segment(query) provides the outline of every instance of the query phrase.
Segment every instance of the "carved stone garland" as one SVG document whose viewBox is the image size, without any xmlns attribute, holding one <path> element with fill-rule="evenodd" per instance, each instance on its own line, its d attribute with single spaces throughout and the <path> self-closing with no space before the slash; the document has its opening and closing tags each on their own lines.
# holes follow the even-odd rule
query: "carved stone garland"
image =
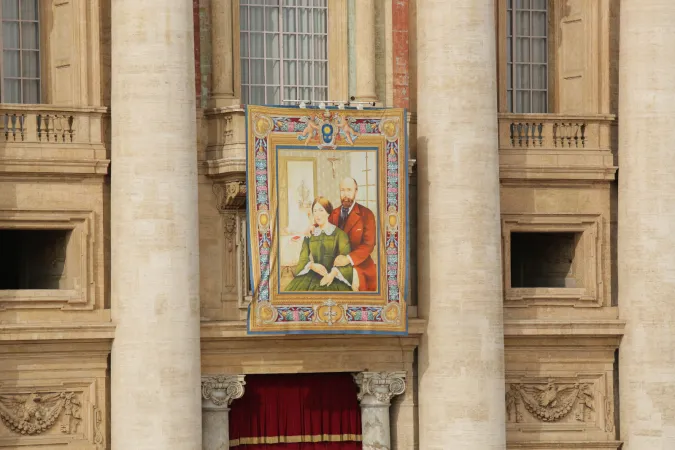
<svg viewBox="0 0 675 450">
<path fill-rule="evenodd" d="M 75 432 L 81 419 L 80 411 L 81 405 L 74 392 L 63 391 L 54 393 L 43 393 L 33 392 L 28 394 L 12 395 L 0 395 L 0 420 L 13 432 L 24 435 L 38 435 L 50 429 L 59 419 L 63 415 L 60 428 L 61 432 L 69 434 Z"/>
<path fill-rule="evenodd" d="M 543 422 L 557 422 L 565 418 L 576 408 L 575 419 L 582 422 L 587 421 L 587 413 L 594 410 L 594 395 L 590 384 L 580 383 L 568 384 L 556 382 L 550 379 L 545 385 L 537 384 L 511 384 L 506 393 L 506 408 L 508 421 L 519 423 L 523 421 L 521 405 L 534 417 Z"/>
</svg>

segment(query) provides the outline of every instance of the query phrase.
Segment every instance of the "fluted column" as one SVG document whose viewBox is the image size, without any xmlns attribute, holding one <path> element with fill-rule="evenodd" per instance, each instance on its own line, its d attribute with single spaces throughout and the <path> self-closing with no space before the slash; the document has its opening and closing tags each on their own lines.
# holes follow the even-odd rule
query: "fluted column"
<svg viewBox="0 0 675 450">
<path fill-rule="evenodd" d="M 420 344 L 419 365 L 419 396 L 420 450 L 492 450 L 505 448 L 504 361 L 498 155 L 495 33 L 494 0 L 418 0 L 418 193 L 419 315 L 429 322 Z"/>
<path fill-rule="evenodd" d="M 405 382 L 406 372 L 362 372 L 353 376 L 359 388 L 358 399 L 361 405 L 362 437 L 363 450 L 391 450 L 390 402 L 392 398 L 403 393 L 406 387 Z"/>
<path fill-rule="evenodd" d="M 375 0 L 357 0 L 355 3 L 356 8 L 355 15 L 355 69 L 356 73 L 355 92 L 355 97 L 357 102 L 377 102 L 376 85 L 375 79 L 376 73 L 375 48 Z"/>
<path fill-rule="evenodd" d="M 675 449 L 675 181 L 675 26 L 675 2 L 668 0 L 622 0 L 620 10 L 619 105 L 618 275 L 619 316 L 626 321 L 625 335 L 620 346 L 619 369 L 621 436 L 625 450 L 662 449 Z"/>
<path fill-rule="evenodd" d="M 231 105 L 234 100 L 234 65 L 233 42 L 233 19 L 232 10 L 233 6 L 231 1 L 218 0 L 210 2 L 211 8 L 212 76 L 212 89 L 210 107 L 219 107 Z"/>
<path fill-rule="evenodd" d="M 112 5 L 112 80 L 111 265 L 111 310 L 116 332 L 112 348 L 111 378 L 112 450 L 197 450 L 201 448 L 200 348 L 199 339 L 197 171 L 194 72 L 193 2 L 189 0 L 113 0 Z"/>
<path fill-rule="evenodd" d="M 244 375 L 219 375 L 202 377 L 202 450 L 229 450 L 229 407 L 233 401 L 242 397 L 244 393 Z"/>
</svg>

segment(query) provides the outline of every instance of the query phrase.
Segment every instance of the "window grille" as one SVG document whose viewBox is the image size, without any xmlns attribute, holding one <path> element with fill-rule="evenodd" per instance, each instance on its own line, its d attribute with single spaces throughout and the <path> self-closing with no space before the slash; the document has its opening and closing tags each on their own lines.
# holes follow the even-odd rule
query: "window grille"
<svg viewBox="0 0 675 450">
<path fill-rule="evenodd" d="M 0 61 L 0 73 L 2 73 L 2 83 L 0 87 L 0 102 L 5 103 L 14 103 L 35 104 L 41 102 L 41 81 L 39 13 L 39 0 L 3 0 L 0 4 L 0 16 L 2 20 L 2 32 L 0 36 L 0 46 L 2 50 L 2 57 Z"/>
<path fill-rule="evenodd" d="M 507 50 L 507 107 L 509 112 L 520 113 L 547 113 L 548 109 L 548 0 L 507 0 L 507 35 L 506 40 Z"/>
<path fill-rule="evenodd" d="M 240 45 L 242 104 L 282 104 L 284 100 L 303 100 L 314 101 L 327 100 L 328 89 L 327 14 L 327 0 L 240 0 Z"/>
</svg>

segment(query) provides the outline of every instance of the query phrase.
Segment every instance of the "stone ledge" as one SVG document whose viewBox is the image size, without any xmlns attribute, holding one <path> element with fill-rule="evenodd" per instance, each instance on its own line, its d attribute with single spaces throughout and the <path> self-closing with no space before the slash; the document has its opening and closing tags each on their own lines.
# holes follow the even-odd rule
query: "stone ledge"
<svg viewBox="0 0 675 450">
<path fill-rule="evenodd" d="M 205 170 L 204 174 L 212 177 L 216 177 L 231 174 L 235 174 L 239 173 L 244 174 L 246 173 L 246 158 L 233 157 L 229 158 L 202 161 L 201 167 Z M 237 147 L 241 154 L 245 154 L 245 145 L 239 145 Z"/>
<path fill-rule="evenodd" d="M 113 341 L 115 330 L 115 325 L 111 323 L 72 323 L 66 324 L 60 323 L 50 324 L 0 324 L 0 342 L 10 343 L 40 341 Z"/>
<path fill-rule="evenodd" d="M 625 321 L 621 320 L 571 320 L 567 321 L 555 320 L 507 320 L 504 324 L 504 329 L 505 337 L 556 337 L 563 336 L 586 337 L 620 337 L 624 335 Z"/>
<path fill-rule="evenodd" d="M 604 181 L 611 181 L 615 180 L 618 167 L 614 166 L 608 167 L 579 166 L 557 167 L 529 166 L 531 167 L 500 165 L 499 174 L 501 180 L 534 180 L 538 181 L 553 180 L 565 180 Z"/>
<path fill-rule="evenodd" d="M 616 450 L 622 445 L 621 441 L 590 442 L 586 441 L 574 441 L 566 442 L 507 442 L 507 450 L 514 450 L 570 450 L 574 449 L 585 450 L 597 449 L 610 450 Z"/>
<path fill-rule="evenodd" d="M 307 339 L 309 335 L 298 334 L 284 335 L 280 334 L 272 335 L 247 335 L 247 330 L 246 321 L 235 321 L 201 322 L 201 337 L 202 341 L 209 340 L 216 340 L 232 338 L 273 339 L 278 340 L 279 338 L 288 339 Z M 404 339 L 407 337 L 418 337 L 422 335 L 426 329 L 427 322 L 422 319 L 409 319 L 408 326 L 408 336 L 396 336 L 376 335 L 377 337 L 400 338 Z M 357 334 L 346 334 L 334 335 L 327 334 L 325 335 L 312 335 L 316 337 L 331 339 L 366 338 L 369 335 Z"/>
<path fill-rule="evenodd" d="M 6 174 L 30 174 L 34 176 L 38 176 L 55 174 L 66 176 L 100 176 L 107 175 L 110 160 L 70 160 L 48 159 L 3 159 L 0 159 L 0 172 L 4 178 Z"/>
</svg>

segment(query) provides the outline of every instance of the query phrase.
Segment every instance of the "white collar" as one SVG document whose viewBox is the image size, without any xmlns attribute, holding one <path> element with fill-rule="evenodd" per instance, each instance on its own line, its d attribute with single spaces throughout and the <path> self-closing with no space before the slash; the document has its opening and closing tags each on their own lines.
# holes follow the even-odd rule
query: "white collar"
<svg viewBox="0 0 675 450">
<path fill-rule="evenodd" d="M 320 236 L 321 233 L 325 233 L 328 236 L 332 235 L 332 234 L 335 230 L 337 227 L 329 222 L 326 224 L 323 229 L 316 227 L 314 228 L 313 233 L 314 236 Z"/>
</svg>

